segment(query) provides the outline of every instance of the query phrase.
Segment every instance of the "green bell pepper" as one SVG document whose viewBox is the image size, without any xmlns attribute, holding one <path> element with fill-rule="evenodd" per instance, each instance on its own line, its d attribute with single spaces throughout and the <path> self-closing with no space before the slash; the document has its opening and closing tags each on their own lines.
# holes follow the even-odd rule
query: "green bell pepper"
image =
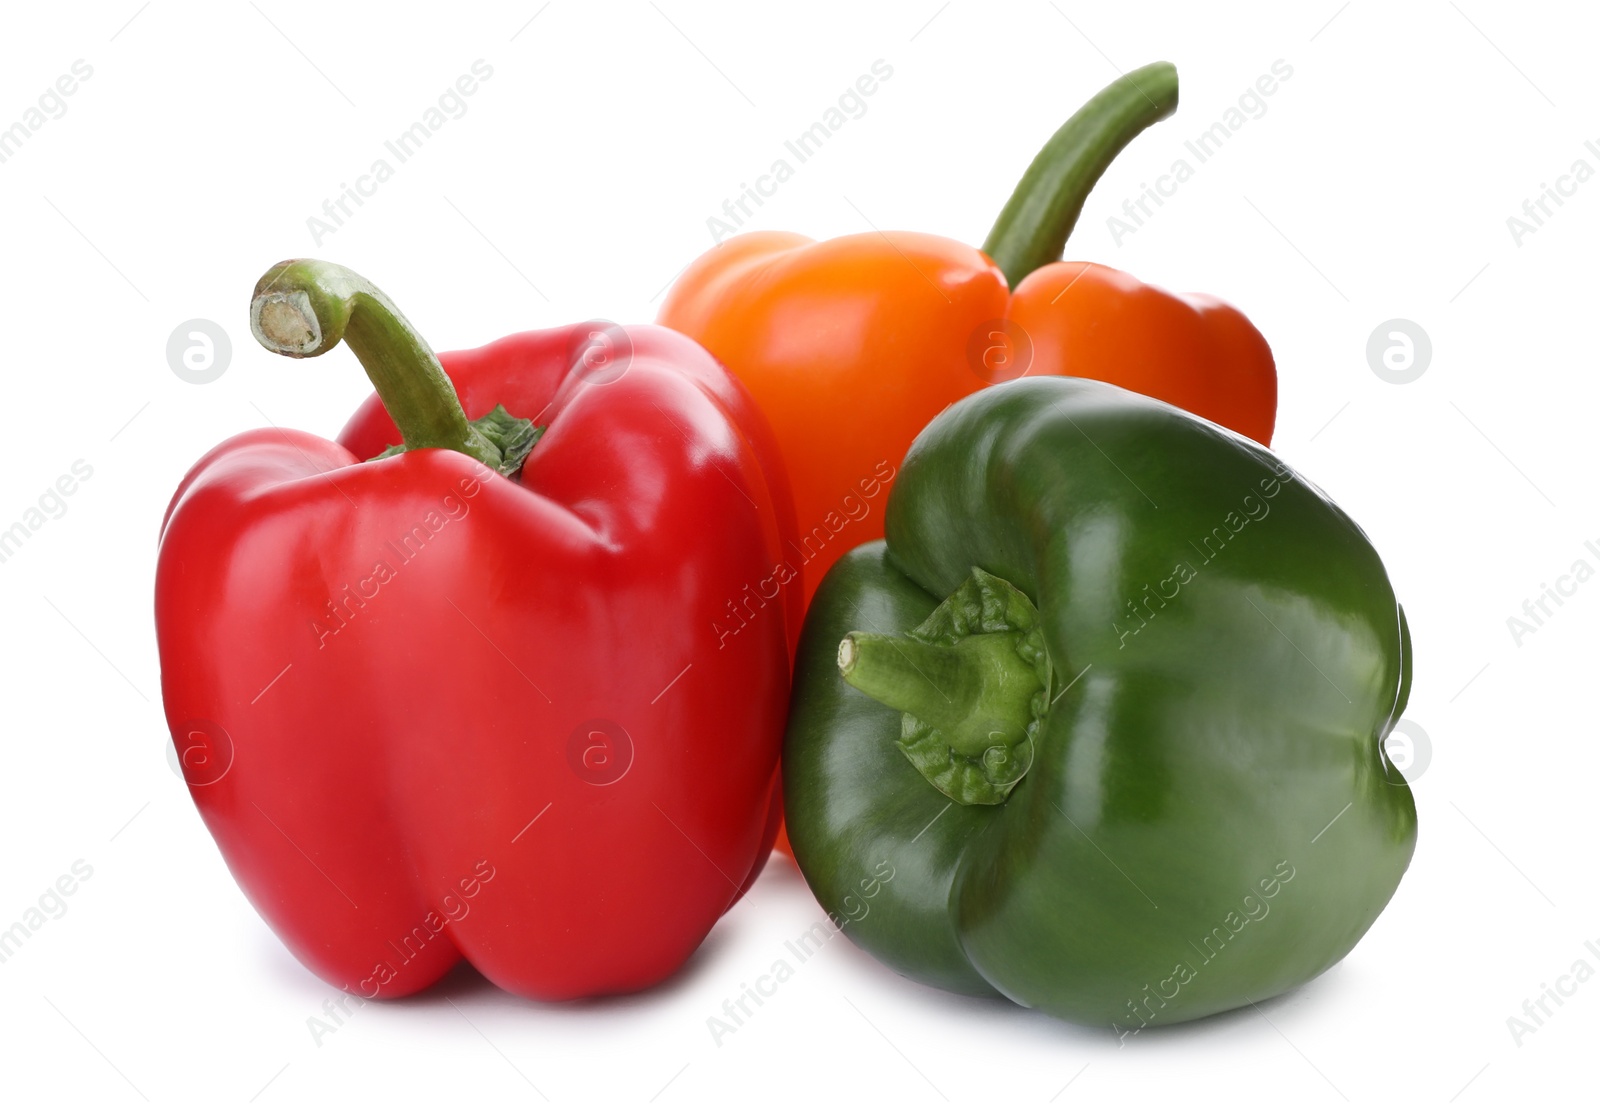
<svg viewBox="0 0 1600 1104">
<path fill-rule="evenodd" d="M 1039 377 L 987 389 L 950 406 L 917 437 L 887 503 L 886 540 L 860 546 L 834 566 L 814 598 L 801 640 L 785 754 L 785 800 L 794 855 L 815 895 L 855 943 L 909 978 L 964 994 L 996 994 L 1074 1022 L 1112 1024 L 1120 1035 L 1254 1003 L 1305 983 L 1348 954 L 1392 896 L 1414 852 L 1417 815 L 1410 790 L 1382 747 L 1410 691 L 1410 644 L 1405 620 L 1380 559 L 1362 531 L 1320 491 L 1252 441 L 1170 406 L 1096 381 Z"/>
</svg>

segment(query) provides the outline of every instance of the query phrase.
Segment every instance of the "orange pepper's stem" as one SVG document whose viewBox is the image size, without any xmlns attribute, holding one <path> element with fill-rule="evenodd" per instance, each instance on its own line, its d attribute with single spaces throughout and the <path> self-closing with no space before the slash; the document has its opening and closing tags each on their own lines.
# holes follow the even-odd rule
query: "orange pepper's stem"
<svg viewBox="0 0 1600 1104">
<path fill-rule="evenodd" d="M 1000 266 L 1012 288 L 1038 267 L 1061 259 L 1068 238 L 1090 191 L 1118 153 L 1144 129 L 1176 111 L 1179 83 L 1174 65 L 1160 61 L 1122 75 L 1090 100 L 1053 135 L 1030 165 L 1000 215 L 982 248 Z"/>
</svg>

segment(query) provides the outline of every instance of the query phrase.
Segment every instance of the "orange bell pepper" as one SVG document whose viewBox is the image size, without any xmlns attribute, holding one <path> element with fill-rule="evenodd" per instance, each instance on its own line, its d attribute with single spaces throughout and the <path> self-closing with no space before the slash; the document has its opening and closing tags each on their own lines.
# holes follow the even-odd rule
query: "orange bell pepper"
<svg viewBox="0 0 1600 1104">
<path fill-rule="evenodd" d="M 1099 379 L 1175 404 L 1268 445 L 1276 410 L 1276 372 L 1268 343 L 1240 312 L 1213 297 L 1169 293 L 1102 264 L 1058 262 L 1087 194 L 1117 153 L 1142 130 L 1176 110 L 1178 74 L 1171 64 L 1157 63 L 1126 74 L 1094 97 L 1053 136 L 1029 167 L 981 251 L 961 242 L 916 232 L 872 232 L 819 242 L 794 233 L 756 232 L 735 236 L 697 259 L 678 279 L 660 310 L 659 322 L 695 338 L 740 379 L 769 418 L 791 480 L 800 536 L 787 561 L 730 604 L 718 633 L 736 633 L 762 603 L 799 579 L 806 601 L 836 558 L 860 543 L 882 537 L 885 493 L 915 435 L 945 406 L 986 385 L 1026 375 L 1069 375 Z"/>
</svg>

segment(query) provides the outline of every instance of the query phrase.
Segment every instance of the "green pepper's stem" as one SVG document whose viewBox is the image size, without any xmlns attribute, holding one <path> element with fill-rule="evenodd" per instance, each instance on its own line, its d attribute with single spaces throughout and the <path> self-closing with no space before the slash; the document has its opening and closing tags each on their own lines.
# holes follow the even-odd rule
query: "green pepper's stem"
<svg viewBox="0 0 1600 1104">
<path fill-rule="evenodd" d="M 851 631 L 841 643 L 838 653 L 839 670 L 846 682 L 875 699 L 939 730 L 948 746 L 961 755 L 977 756 L 998 743 L 1015 743 L 1033 720 L 1032 700 L 1042 687 L 1034 666 L 1018 655 L 1019 632 L 997 632 L 968 636 L 951 645 L 928 644 L 908 636 Z"/>
<path fill-rule="evenodd" d="M 506 452 L 466 416 L 454 388 L 428 344 L 381 290 L 348 268 L 322 261 L 298 258 L 275 265 L 257 283 L 251 305 L 251 330 L 259 342 L 270 351 L 295 358 L 320 356 L 344 339 L 361 363 L 405 441 L 404 448 L 443 448 L 463 453 L 502 471 Z"/>
<path fill-rule="evenodd" d="M 1178 78 L 1174 65 L 1160 61 L 1122 75 L 1090 100 L 1055 133 L 1031 163 L 1000 215 L 982 248 L 1000 267 L 1012 289 L 1034 269 L 1061 259 L 1066 242 L 1090 191 L 1118 153 L 1145 128 L 1175 112 L 1178 99 Z"/>
</svg>

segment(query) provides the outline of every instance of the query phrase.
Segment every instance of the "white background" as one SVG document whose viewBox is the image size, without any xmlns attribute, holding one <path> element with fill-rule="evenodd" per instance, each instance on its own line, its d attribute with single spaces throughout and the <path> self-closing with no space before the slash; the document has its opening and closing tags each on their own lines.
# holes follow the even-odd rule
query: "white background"
<svg viewBox="0 0 1600 1104">
<path fill-rule="evenodd" d="M 1594 487 L 1596 181 L 1587 182 L 1519 245 L 1506 221 L 1600 140 L 1592 51 L 1599 27 L 1574 4 L 1179 4 L 804 3 L 773 11 L 689 3 L 336 6 L 295 0 L 123 3 L 8 9 L 0 128 L 17 120 L 79 58 L 94 74 L 0 171 L 4 364 L 0 528 L 11 525 L 79 458 L 94 474 L 0 571 L 6 721 L 0 759 L 0 927 L 8 926 L 80 858 L 94 874 L 0 971 L 0 1096 L 110 1100 L 577 1099 L 1233 1099 L 1484 1101 L 1593 1090 L 1589 1047 L 1600 1024 L 1600 980 L 1583 985 L 1518 1045 L 1506 1023 L 1600 940 L 1595 864 L 1595 669 L 1600 581 L 1588 582 L 1520 643 L 1506 623 L 1600 539 Z M 1412 624 L 1417 661 L 1409 717 L 1428 734 L 1433 760 L 1415 781 L 1421 836 L 1411 871 L 1365 941 L 1324 978 L 1265 1006 L 1131 1039 L 916 986 L 835 938 L 719 1047 L 706 1021 L 821 915 L 793 867 L 777 860 L 678 978 L 656 992 L 565 1007 L 533 1006 L 466 974 L 417 999 L 364 1007 L 318 1045 L 306 1023 L 333 992 L 290 958 L 237 890 L 165 755 L 151 599 L 159 519 L 180 476 L 214 442 L 267 421 L 333 435 L 368 387 L 346 354 L 294 364 L 257 348 L 246 327 L 249 290 L 282 257 L 320 254 L 372 276 L 441 349 L 590 317 L 650 321 L 671 278 L 712 241 L 705 222 L 881 57 L 894 77 L 749 223 L 825 237 L 877 228 L 926 230 L 977 244 L 1041 141 L 1120 69 L 1169 58 L 1183 77 L 1180 111 L 1133 143 L 1090 199 L 1067 256 L 1104 261 L 1164 287 L 1212 291 L 1241 307 L 1271 340 L 1282 380 L 1276 449 L 1359 520 L 1384 556 Z M 306 222 L 480 57 L 494 68 L 478 95 L 337 232 L 315 243 Z M 1281 57 L 1294 76 L 1144 227 L 1115 244 L 1106 222 Z M 217 382 L 196 387 L 168 368 L 167 337 L 191 318 L 215 319 L 232 338 L 232 363 Z M 1378 378 L 1365 353 L 1373 329 L 1397 316 L 1422 325 L 1434 346 L 1426 372 L 1404 386 Z"/>
</svg>

